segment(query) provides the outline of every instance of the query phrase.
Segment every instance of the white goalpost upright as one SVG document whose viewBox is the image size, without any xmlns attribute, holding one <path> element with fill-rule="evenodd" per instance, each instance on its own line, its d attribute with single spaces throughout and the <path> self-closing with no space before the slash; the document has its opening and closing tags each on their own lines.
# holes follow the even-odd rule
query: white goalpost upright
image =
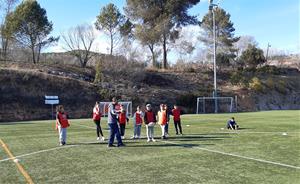
<svg viewBox="0 0 300 184">
<path fill-rule="evenodd" d="M 196 114 L 207 113 L 214 113 L 215 111 L 215 103 L 217 100 L 218 108 L 218 112 L 224 113 L 225 112 L 232 112 L 237 111 L 237 97 L 198 97 L 197 100 L 197 107 Z"/>
<path fill-rule="evenodd" d="M 132 116 L 132 101 L 125 101 L 123 102 L 118 102 L 119 105 L 123 105 L 124 106 L 127 113 L 127 116 Z M 109 104 L 112 102 L 100 102 L 100 111 L 103 116 L 106 117 L 108 116 L 108 110 Z M 117 108 L 119 108 L 118 106 Z"/>
</svg>

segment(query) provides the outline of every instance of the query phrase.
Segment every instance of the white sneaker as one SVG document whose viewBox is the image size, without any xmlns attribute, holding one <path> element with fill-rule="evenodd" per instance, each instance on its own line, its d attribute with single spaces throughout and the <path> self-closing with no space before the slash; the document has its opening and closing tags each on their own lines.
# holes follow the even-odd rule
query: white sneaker
<svg viewBox="0 0 300 184">
<path fill-rule="evenodd" d="M 157 142 L 156 141 L 153 137 L 152 140 L 153 142 Z"/>
<path fill-rule="evenodd" d="M 103 137 L 100 139 L 103 141 L 106 139 Z"/>
<path fill-rule="evenodd" d="M 125 137 L 123 136 L 121 136 L 121 139 L 125 139 Z"/>
<path fill-rule="evenodd" d="M 148 139 L 147 142 L 150 142 L 150 139 Z"/>
<path fill-rule="evenodd" d="M 100 137 L 97 137 L 97 140 L 100 140 Z"/>
</svg>

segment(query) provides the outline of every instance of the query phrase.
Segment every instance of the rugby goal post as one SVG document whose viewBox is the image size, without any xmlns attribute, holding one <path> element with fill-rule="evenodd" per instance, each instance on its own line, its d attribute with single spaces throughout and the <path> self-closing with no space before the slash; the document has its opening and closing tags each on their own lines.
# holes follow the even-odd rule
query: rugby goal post
<svg viewBox="0 0 300 184">
<path fill-rule="evenodd" d="M 127 116 L 132 116 L 132 102 L 130 101 L 125 101 L 123 102 L 118 102 L 119 105 L 123 105 L 127 113 Z M 108 116 L 108 108 L 110 103 L 113 103 L 111 102 L 100 102 L 100 111 L 103 116 L 106 117 Z M 116 107 L 118 109 L 119 107 L 120 106 Z"/>
<path fill-rule="evenodd" d="M 237 112 L 237 96 L 233 97 L 198 97 L 197 100 L 197 107 L 196 114 L 215 113 L 215 102 L 217 101 L 218 114 L 219 113 L 226 113 Z"/>
</svg>

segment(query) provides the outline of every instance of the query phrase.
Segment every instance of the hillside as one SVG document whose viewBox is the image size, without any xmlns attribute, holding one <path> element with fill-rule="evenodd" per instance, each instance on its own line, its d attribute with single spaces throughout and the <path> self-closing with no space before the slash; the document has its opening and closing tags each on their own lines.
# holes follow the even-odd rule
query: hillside
<svg viewBox="0 0 300 184">
<path fill-rule="evenodd" d="M 83 69 L 73 65 L 41 64 L 35 65 L 27 63 L 2 63 L 0 66 L 0 105 L 0 121 L 47 119 L 51 118 L 51 106 L 44 104 L 44 95 L 56 95 L 60 97 L 61 104 L 65 105 L 67 110 L 72 118 L 77 118 L 90 117 L 93 105 L 96 100 L 108 100 L 113 96 L 117 96 L 122 100 L 128 100 L 133 101 L 133 106 L 144 105 L 147 103 L 151 103 L 157 106 L 161 103 L 166 103 L 170 105 L 177 103 L 182 106 L 183 110 L 187 113 L 194 113 L 196 108 L 196 98 L 199 96 L 211 96 L 213 76 L 212 71 L 199 68 L 195 68 L 187 71 L 176 71 L 172 70 L 166 71 L 157 71 L 146 69 L 141 67 L 126 69 L 118 68 L 118 70 L 114 70 L 103 67 L 102 75 L 102 82 L 98 84 L 93 83 L 95 74 L 95 70 L 92 68 Z M 263 71 L 258 74 L 262 87 L 258 89 L 254 89 L 231 84 L 230 79 L 230 71 L 218 72 L 218 83 L 219 95 L 226 96 L 237 96 L 238 100 L 238 111 L 249 111 L 283 109 L 300 109 L 300 85 L 298 80 L 300 76 L 299 71 L 294 69 L 280 69 L 279 73 L 271 75 Z"/>
<path fill-rule="evenodd" d="M 88 82 L 90 76 L 88 72 L 83 72 L 79 73 L 71 70 L 72 68 L 68 69 L 69 72 L 63 72 L 67 69 L 56 67 L 40 66 L 36 66 L 29 64 L 12 64 L 7 66 L 2 66 L 0 72 L 0 81 L 1 85 L 0 90 L 1 95 L 0 100 L 1 107 L 0 114 L 0 120 L 3 121 L 40 119 L 49 119 L 51 116 L 51 106 L 44 104 L 44 95 L 58 95 L 62 104 L 66 104 L 68 110 L 72 118 L 81 118 L 90 116 L 90 110 L 93 105 L 95 100 L 99 99 L 99 96 L 96 92 L 95 86 Z"/>
</svg>

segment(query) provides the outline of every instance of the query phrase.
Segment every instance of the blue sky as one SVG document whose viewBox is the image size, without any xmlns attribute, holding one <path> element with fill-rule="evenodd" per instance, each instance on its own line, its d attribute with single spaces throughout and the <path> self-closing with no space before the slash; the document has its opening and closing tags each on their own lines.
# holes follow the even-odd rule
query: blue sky
<svg viewBox="0 0 300 184">
<path fill-rule="evenodd" d="M 299 0 L 221 0 L 218 5 L 231 14 L 231 19 L 235 26 L 237 36 L 246 35 L 254 36 L 256 40 L 261 48 L 266 48 L 269 41 L 273 49 L 274 48 L 292 53 L 299 53 L 300 48 L 299 44 L 300 40 L 299 25 L 300 18 L 299 9 Z M 109 3 L 113 3 L 117 5 L 121 11 L 123 11 L 123 7 L 126 3 L 126 0 L 38 0 L 42 7 L 47 10 L 48 19 L 53 22 L 54 28 L 53 35 L 60 35 L 61 32 L 66 30 L 70 27 L 80 24 L 93 22 L 99 13 L 101 7 L 102 7 Z M 199 4 L 191 9 L 190 13 L 198 16 L 201 20 L 203 16 L 208 10 L 208 0 L 202 0 Z M 98 36 L 104 36 L 102 33 Z M 219 0 L 215 0 L 216 4 Z"/>
</svg>

